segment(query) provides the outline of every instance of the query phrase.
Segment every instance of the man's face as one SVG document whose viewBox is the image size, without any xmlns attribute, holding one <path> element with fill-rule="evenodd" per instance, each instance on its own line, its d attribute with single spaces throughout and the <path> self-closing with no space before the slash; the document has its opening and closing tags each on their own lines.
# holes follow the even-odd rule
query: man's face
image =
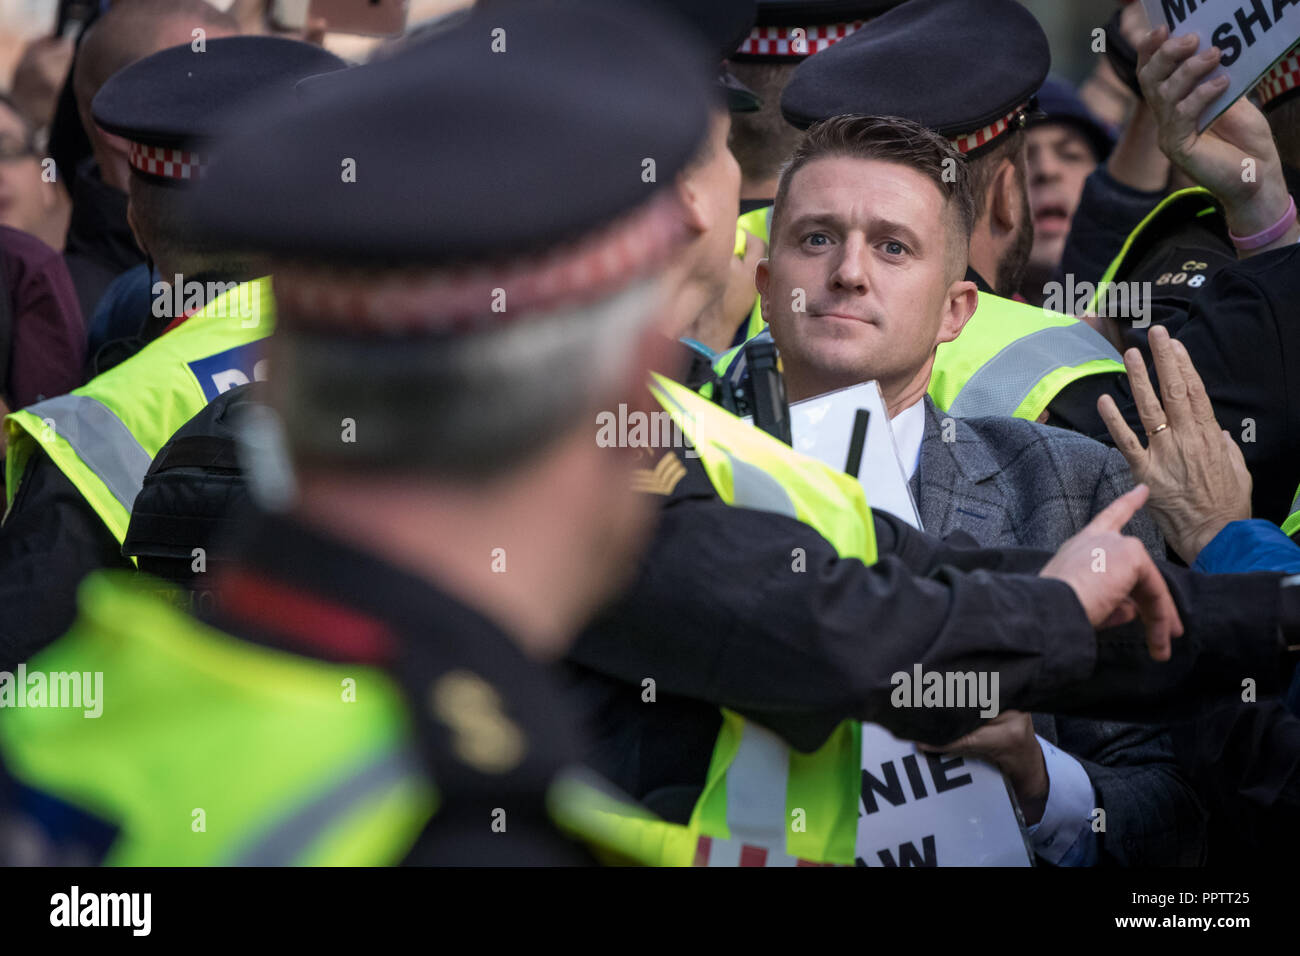
<svg viewBox="0 0 1300 956">
<path fill-rule="evenodd" d="M 797 171 L 789 184 L 768 259 L 759 264 L 757 279 L 765 314 L 785 364 L 795 378 L 826 384 L 810 394 L 875 378 L 886 393 L 906 385 L 925 367 L 938 343 L 954 339 L 965 318 L 953 325 L 948 295 L 957 270 L 949 248 L 949 231 L 953 229 L 940 188 L 922 173 L 897 163 L 835 156 L 814 160 Z"/>
<path fill-rule="evenodd" d="M 1028 192 L 1034 227 L 1034 237 L 1030 261 L 1036 271 L 1052 271 L 1059 264 L 1074 213 L 1078 205 L 1086 178 L 1097 167 L 1097 161 L 1085 137 L 1070 125 L 1050 123 L 1027 130 Z"/>
</svg>

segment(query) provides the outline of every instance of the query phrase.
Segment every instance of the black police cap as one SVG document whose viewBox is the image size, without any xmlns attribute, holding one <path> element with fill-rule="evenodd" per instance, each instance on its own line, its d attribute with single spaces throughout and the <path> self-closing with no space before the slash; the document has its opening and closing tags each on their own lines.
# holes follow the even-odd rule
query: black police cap
<svg viewBox="0 0 1300 956">
<path fill-rule="evenodd" d="M 92 116 L 100 127 L 129 141 L 131 166 L 138 172 L 164 180 L 188 180 L 196 178 L 205 157 L 194 151 L 213 138 L 252 105 L 287 92 L 302 77 L 343 69 L 346 62 L 315 45 L 277 37 L 237 36 L 207 40 L 199 50 L 188 44 L 165 49 L 142 59 L 113 74 L 92 101 Z"/>
<path fill-rule="evenodd" d="M 1049 124 L 1063 124 L 1075 128 L 1086 139 L 1098 162 L 1105 161 L 1114 145 L 1114 137 L 1089 110 L 1070 83 L 1050 76 L 1037 94 L 1037 102 L 1041 113 L 1031 119 L 1027 128 Z"/>
<path fill-rule="evenodd" d="M 1029 116 L 1025 108 L 1044 81 L 1051 63 L 1047 38 L 1034 16 L 1016 0 L 909 0 L 799 66 L 782 94 L 781 108 L 786 120 L 800 129 L 834 116 L 850 114 L 895 115 L 910 119 L 949 138 L 960 151 L 969 155 L 984 148 L 1009 129 L 1023 127 Z"/>
<path fill-rule="evenodd" d="M 708 46 L 717 51 L 718 59 L 722 61 L 733 55 L 743 40 L 747 38 L 755 22 L 757 0 L 645 0 L 633 0 L 654 5 L 681 18 L 698 32 Z M 719 71 L 717 85 L 729 110 L 733 112 L 754 112 L 761 108 L 762 100 L 724 67 Z"/>
<path fill-rule="evenodd" d="M 312 92 L 310 109 L 277 108 L 266 112 L 218 148 L 191 209 L 197 223 L 214 240 L 309 268 L 332 263 L 377 271 L 464 268 L 464 284 L 428 282 L 450 304 L 465 287 L 506 274 L 536 279 L 528 288 L 544 293 L 557 282 L 597 282 L 612 269 L 635 267 L 636 235 L 625 230 L 592 248 L 583 244 L 648 207 L 701 147 L 707 129 L 712 57 L 684 27 L 639 7 L 575 2 L 496 4 L 477 10 L 461 23 L 382 61 L 360 67 Z M 534 269 L 533 256 L 561 257 L 571 252 L 572 269 L 559 277 Z"/>
<path fill-rule="evenodd" d="M 759 0 L 755 25 L 731 58 L 741 61 L 766 62 L 796 62 L 809 55 L 823 50 L 849 35 L 865 21 L 899 5 L 904 0 Z"/>
<path fill-rule="evenodd" d="M 732 55 L 754 25 L 757 13 L 757 0 L 650 0 L 634 0 L 657 7 L 680 17 L 698 32 L 706 44 L 717 53 L 717 59 L 722 60 Z"/>
<path fill-rule="evenodd" d="M 1263 75 L 1252 91 L 1261 109 L 1268 113 L 1300 94 L 1300 43 L 1297 43 Z"/>
</svg>

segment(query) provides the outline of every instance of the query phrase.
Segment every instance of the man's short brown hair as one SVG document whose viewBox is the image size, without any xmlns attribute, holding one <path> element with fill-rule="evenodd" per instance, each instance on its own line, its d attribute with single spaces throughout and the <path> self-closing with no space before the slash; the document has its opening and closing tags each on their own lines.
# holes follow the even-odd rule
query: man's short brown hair
<svg viewBox="0 0 1300 956">
<path fill-rule="evenodd" d="M 950 250 L 960 250 L 955 258 L 964 270 L 975 219 L 975 206 L 969 165 L 946 138 L 905 118 L 855 115 L 832 117 L 810 127 L 781 174 L 775 200 L 769 236 L 774 243 L 778 231 L 780 217 L 791 180 L 801 167 L 815 160 L 836 156 L 896 163 L 918 171 L 934 182 L 943 195 L 955 231 L 950 237 Z"/>
</svg>

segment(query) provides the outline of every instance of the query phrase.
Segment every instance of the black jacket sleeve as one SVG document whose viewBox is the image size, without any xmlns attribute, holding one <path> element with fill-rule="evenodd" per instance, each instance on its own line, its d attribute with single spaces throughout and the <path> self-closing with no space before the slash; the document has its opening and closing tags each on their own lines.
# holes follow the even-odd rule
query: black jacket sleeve
<svg viewBox="0 0 1300 956">
<path fill-rule="evenodd" d="M 1072 591 L 1063 583 L 1031 576 L 1048 557 L 1031 551 L 982 552 L 948 548 L 883 514 L 875 520 L 881 557 L 874 565 L 840 558 L 830 543 L 803 522 L 772 513 L 728 507 L 706 492 L 693 496 L 679 492 L 663 511 L 661 522 L 634 587 L 579 638 L 569 657 L 580 666 L 634 684 L 653 676 L 661 691 L 728 706 L 774 728 L 801 749 L 815 749 L 840 720 L 850 717 L 881 724 L 901 736 L 939 743 L 953 739 L 976 725 L 979 711 L 904 710 L 890 706 L 891 675 L 920 663 L 925 670 L 999 670 L 1003 697 L 1014 697 L 1035 684 L 1056 687 L 1088 675 L 1093 662 L 1093 632 Z M 1014 573 L 992 575 L 980 565 Z"/>
<path fill-rule="evenodd" d="M 132 568 L 130 561 L 122 556 L 119 544 L 71 482 L 43 452 L 36 452 L 29 461 L 11 507 L 0 530 L 0 670 L 9 670 L 64 634 L 75 620 L 77 588 L 86 575 L 101 568 Z"/>
<path fill-rule="evenodd" d="M 1097 282 L 1121 249 L 1128 235 L 1162 198 L 1162 192 L 1147 192 L 1134 189 L 1115 180 L 1103 165 L 1088 176 L 1071 224 L 1071 228 L 1063 251 L 1060 272 L 1074 275 L 1077 281 Z"/>
<path fill-rule="evenodd" d="M 651 676 L 661 691 L 729 707 L 773 729 L 800 750 L 816 749 L 839 721 L 852 718 L 881 724 L 899 736 L 936 744 L 950 741 L 979 725 L 978 710 L 899 708 L 891 705 L 892 675 L 919 664 L 924 671 L 997 671 L 1002 708 L 1138 720 L 1168 719 L 1166 701 L 1195 707 L 1202 689 L 1236 684 L 1225 677 L 1245 667 L 1273 685 L 1283 680 L 1278 575 L 1209 577 L 1162 565 L 1188 630 L 1169 664 L 1150 661 L 1141 627 L 1136 623 L 1095 635 L 1071 589 L 1062 582 L 1033 576 L 1051 556 L 1027 550 L 990 551 L 949 547 L 884 514 L 875 515 L 879 560 L 873 565 L 839 557 L 831 544 L 803 522 L 772 513 L 725 506 L 694 478 L 684 480 L 664 509 L 655 538 L 630 591 L 580 636 L 569 657 L 582 667 L 634 685 Z"/>
</svg>

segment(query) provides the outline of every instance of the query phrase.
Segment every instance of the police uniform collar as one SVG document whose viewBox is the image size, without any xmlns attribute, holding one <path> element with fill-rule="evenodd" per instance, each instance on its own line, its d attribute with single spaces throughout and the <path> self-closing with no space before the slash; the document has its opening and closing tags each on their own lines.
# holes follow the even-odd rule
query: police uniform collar
<svg viewBox="0 0 1300 956">
<path fill-rule="evenodd" d="M 972 268 L 968 266 L 964 280 L 974 282 L 979 292 L 989 294 L 995 294 L 994 290 L 990 284 L 986 282 L 982 276 Z"/>
<path fill-rule="evenodd" d="M 257 633 L 268 643 L 299 654 L 325 660 L 387 666 L 400 654 L 400 643 L 414 635 L 437 632 L 437 641 L 448 653 L 463 649 L 482 654 L 477 648 L 491 645 L 491 655 L 532 667 L 522 652 L 498 625 L 432 583 L 342 540 L 283 514 L 256 511 L 248 516 L 227 570 L 221 571 L 214 584 L 219 619 Z"/>
</svg>

